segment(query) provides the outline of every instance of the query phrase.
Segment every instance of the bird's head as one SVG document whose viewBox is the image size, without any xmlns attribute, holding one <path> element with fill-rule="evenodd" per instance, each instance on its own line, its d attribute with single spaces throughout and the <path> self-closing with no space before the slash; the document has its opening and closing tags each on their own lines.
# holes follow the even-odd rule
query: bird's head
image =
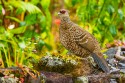
<svg viewBox="0 0 125 83">
<path fill-rule="evenodd" d="M 64 9 L 61 9 L 58 13 L 59 17 L 62 18 L 67 18 L 68 17 L 69 18 L 68 10 Z"/>
</svg>

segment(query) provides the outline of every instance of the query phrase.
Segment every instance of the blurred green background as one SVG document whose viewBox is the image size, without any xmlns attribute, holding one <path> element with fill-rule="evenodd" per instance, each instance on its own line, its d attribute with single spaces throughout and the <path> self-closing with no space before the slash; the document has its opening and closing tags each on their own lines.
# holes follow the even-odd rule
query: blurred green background
<svg viewBox="0 0 125 83">
<path fill-rule="evenodd" d="M 78 24 L 85 29 L 95 36 L 100 43 L 101 48 L 102 47 L 103 48 L 107 47 L 105 45 L 114 41 L 115 40 L 119 40 L 124 41 L 125 35 L 125 1 L 123 0 L 1 0 L 0 3 L 0 62 L 2 63 L 2 67 L 7 67 L 14 66 L 20 64 L 22 64 L 30 66 L 32 64 L 29 64 L 30 58 L 33 58 L 38 59 L 38 58 L 43 56 L 47 53 L 54 53 L 65 54 L 66 52 L 65 48 L 62 48 L 62 46 L 59 41 L 59 32 L 58 32 L 60 21 L 57 13 L 60 9 L 64 8 L 70 11 L 70 16 L 71 20 Z"/>
</svg>

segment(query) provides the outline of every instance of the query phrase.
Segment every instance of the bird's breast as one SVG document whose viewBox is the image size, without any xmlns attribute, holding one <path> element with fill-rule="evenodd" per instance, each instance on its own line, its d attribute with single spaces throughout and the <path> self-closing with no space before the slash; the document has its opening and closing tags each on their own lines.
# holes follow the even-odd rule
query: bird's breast
<svg viewBox="0 0 125 83">
<path fill-rule="evenodd" d="M 68 43 L 70 40 L 70 34 L 66 31 L 64 31 L 60 30 L 60 42 L 64 45 L 70 44 Z"/>
</svg>

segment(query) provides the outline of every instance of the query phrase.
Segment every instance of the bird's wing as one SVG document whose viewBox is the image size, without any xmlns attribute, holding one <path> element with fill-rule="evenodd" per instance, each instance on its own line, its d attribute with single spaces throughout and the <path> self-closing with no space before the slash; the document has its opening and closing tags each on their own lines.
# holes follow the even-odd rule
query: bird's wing
<svg viewBox="0 0 125 83">
<path fill-rule="evenodd" d="M 95 45 L 94 40 L 90 33 L 89 33 L 86 31 L 81 29 L 80 27 L 76 26 L 73 28 L 75 29 L 72 33 L 73 35 L 74 33 L 73 38 L 77 45 L 78 45 L 84 49 L 88 50 L 91 54 L 94 50 L 96 46 Z M 76 29 L 74 28 L 77 27 Z"/>
<path fill-rule="evenodd" d="M 103 71 L 108 72 L 109 72 L 109 68 L 106 61 L 104 59 L 102 55 L 103 54 L 97 54 L 100 53 L 99 45 L 97 41 L 94 37 L 94 36 L 90 34 L 90 33 L 86 31 L 81 29 L 81 28 L 77 26 L 73 28 L 75 29 L 73 33 L 74 33 L 74 37 L 73 35 L 74 40 L 76 43 L 78 45 L 84 49 L 90 52 L 92 56 L 94 59 L 94 60 Z"/>
</svg>

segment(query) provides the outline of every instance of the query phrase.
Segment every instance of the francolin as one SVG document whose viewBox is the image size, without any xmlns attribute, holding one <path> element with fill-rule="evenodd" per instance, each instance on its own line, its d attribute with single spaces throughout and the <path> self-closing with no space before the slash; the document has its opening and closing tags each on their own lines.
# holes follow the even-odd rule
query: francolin
<svg viewBox="0 0 125 83">
<path fill-rule="evenodd" d="M 58 13 L 59 16 L 61 21 L 59 30 L 60 40 L 60 41 L 64 47 L 72 53 L 80 57 L 85 58 L 91 55 L 92 56 L 94 60 L 97 64 L 104 72 L 109 73 L 110 70 L 107 63 L 104 58 L 102 53 L 99 51 L 101 50 L 98 42 L 93 35 L 88 32 L 87 31 L 83 29 L 79 26 L 70 20 L 69 15 L 67 10 L 63 9 L 61 9 Z"/>
</svg>

